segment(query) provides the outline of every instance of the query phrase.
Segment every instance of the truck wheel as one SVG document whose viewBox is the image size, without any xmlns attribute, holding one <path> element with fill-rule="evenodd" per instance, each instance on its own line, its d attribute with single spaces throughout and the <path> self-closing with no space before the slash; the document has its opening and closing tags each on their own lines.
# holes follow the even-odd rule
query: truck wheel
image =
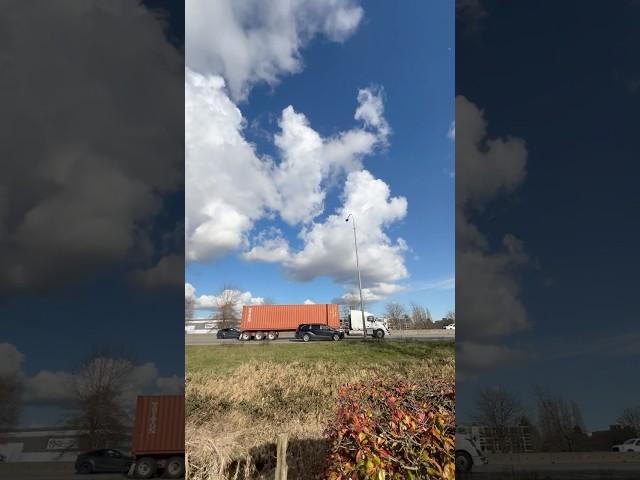
<svg viewBox="0 0 640 480">
<path fill-rule="evenodd" d="M 243 341 L 248 341 L 251 339 L 251 335 L 250 332 L 242 332 L 240 336 L 240 339 Z"/>
<path fill-rule="evenodd" d="M 157 466 L 156 462 L 153 458 L 149 457 L 144 457 L 139 460 L 136 463 L 134 474 L 136 478 L 148 479 L 153 477 L 157 471 Z"/>
<path fill-rule="evenodd" d="M 270 340 L 275 340 L 277 337 L 276 332 L 275 332 L 272 331 L 267 334 L 267 338 Z"/>
<path fill-rule="evenodd" d="M 471 457 L 468 453 L 463 451 L 458 451 L 460 452 L 456 452 L 455 463 L 456 472 L 467 473 L 471 470 L 473 462 Z"/>
<path fill-rule="evenodd" d="M 167 462 L 165 469 L 165 477 L 170 479 L 182 478 L 185 474 L 185 465 L 183 457 L 175 456 L 177 457 L 171 457 Z"/>
<path fill-rule="evenodd" d="M 379 339 L 383 338 L 385 334 L 383 330 L 379 329 L 375 331 L 375 334 L 376 338 L 380 338 Z"/>
<path fill-rule="evenodd" d="M 340 339 L 340 335 L 337 333 L 335 333 L 332 338 L 333 338 L 333 341 L 339 341 Z"/>
<path fill-rule="evenodd" d="M 309 334 L 304 334 L 303 336 L 303 340 L 304 342 L 308 342 L 310 341 L 310 337 Z"/>
<path fill-rule="evenodd" d="M 82 462 L 84 463 L 80 464 L 77 470 L 77 473 L 82 474 L 90 474 L 92 471 L 92 467 L 91 463 L 87 462 Z"/>
</svg>

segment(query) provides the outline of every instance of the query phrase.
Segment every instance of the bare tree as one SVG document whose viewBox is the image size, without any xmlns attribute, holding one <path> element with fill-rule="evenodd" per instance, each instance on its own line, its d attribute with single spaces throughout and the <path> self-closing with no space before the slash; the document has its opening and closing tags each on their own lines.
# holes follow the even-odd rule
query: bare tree
<svg viewBox="0 0 640 480">
<path fill-rule="evenodd" d="M 2 431 L 10 430 L 17 422 L 19 418 L 19 414 L 20 400 L 22 392 L 22 384 L 17 374 L 10 373 L 0 376 L 0 440 L 2 436 Z"/>
<path fill-rule="evenodd" d="M 131 376 L 133 369 L 133 363 L 124 352 L 109 348 L 96 349 L 81 362 L 75 374 L 74 384 L 75 394 L 75 413 L 68 420 L 69 425 L 81 432 L 80 437 L 81 447 L 88 449 L 102 448 L 119 446 L 130 434 L 131 416 L 125 402 L 125 395 L 130 387 Z"/>
<path fill-rule="evenodd" d="M 479 390 L 475 398 L 475 409 L 474 420 L 478 423 L 491 428 L 494 432 L 497 444 L 495 447 L 497 451 L 502 452 L 510 451 L 512 447 L 509 443 L 509 428 L 517 425 L 522 418 L 522 407 L 520 401 L 517 396 L 499 387 L 484 387 Z"/>
<path fill-rule="evenodd" d="M 542 388 L 537 388 L 536 391 L 538 407 L 538 420 L 542 446 L 543 450 L 552 451 L 575 451 L 578 442 L 585 434 L 585 429 L 580 409 L 576 402 L 570 401 L 560 396 L 555 396 L 545 392 Z"/>
<path fill-rule="evenodd" d="M 225 284 L 216 296 L 214 318 L 218 323 L 218 328 L 226 328 L 239 326 L 240 316 L 238 312 L 240 305 L 240 290 L 229 284 Z"/>
<path fill-rule="evenodd" d="M 635 432 L 634 435 L 640 435 L 640 405 L 624 409 L 617 421 L 622 426 L 631 429 Z"/>
<path fill-rule="evenodd" d="M 405 309 L 400 303 L 394 302 L 390 302 L 386 304 L 385 313 L 389 320 L 390 326 L 393 328 L 398 328 L 398 329 L 402 327 L 402 320 L 405 313 Z"/>
<path fill-rule="evenodd" d="M 434 328 L 432 317 L 430 311 L 426 308 L 419 305 L 413 302 L 412 301 L 410 305 L 411 311 L 411 317 L 414 328 L 425 329 Z"/>
<path fill-rule="evenodd" d="M 189 297 L 185 297 L 185 321 L 189 321 L 193 320 L 195 307 L 195 299 L 191 296 L 187 296 Z"/>
<path fill-rule="evenodd" d="M 450 310 L 445 314 L 444 318 L 445 322 L 444 321 L 443 326 L 449 325 L 451 324 L 455 324 L 455 310 Z"/>
</svg>

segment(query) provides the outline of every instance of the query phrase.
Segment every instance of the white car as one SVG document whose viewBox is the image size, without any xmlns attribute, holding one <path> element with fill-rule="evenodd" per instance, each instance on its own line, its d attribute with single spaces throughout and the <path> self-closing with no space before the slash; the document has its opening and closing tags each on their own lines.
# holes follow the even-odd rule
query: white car
<svg viewBox="0 0 640 480">
<path fill-rule="evenodd" d="M 483 455 L 469 436 L 461 434 L 455 434 L 455 446 L 456 450 L 455 457 L 455 464 L 456 472 L 465 473 L 470 472 L 474 465 L 483 464 L 487 464 L 487 458 Z"/>
<path fill-rule="evenodd" d="M 452 324 L 445 326 L 445 329 L 450 330 L 455 330 L 455 324 Z"/>
<path fill-rule="evenodd" d="M 612 451 L 623 452 L 640 452 L 640 438 L 634 438 L 627 440 L 621 444 L 615 445 L 612 447 Z"/>
</svg>

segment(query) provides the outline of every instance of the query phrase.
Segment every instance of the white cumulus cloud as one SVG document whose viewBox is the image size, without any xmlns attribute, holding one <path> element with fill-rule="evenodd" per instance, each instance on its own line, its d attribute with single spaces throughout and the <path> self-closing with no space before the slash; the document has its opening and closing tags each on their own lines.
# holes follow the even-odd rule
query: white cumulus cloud
<svg viewBox="0 0 640 480">
<path fill-rule="evenodd" d="M 327 276 L 342 284 L 350 284 L 354 283 L 355 261 L 352 226 L 344 221 L 350 212 L 356 217 L 360 266 L 364 284 L 380 293 L 385 293 L 382 287 L 403 279 L 409 275 L 405 266 L 403 254 L 407 249 L 405 242 L 400 238 L 393 241 L 385 234 L 384 228 L 404 218 L 407 212 L 407 200 L 402 197 L 391 197 L 390 190 L 385 182 L 376 178 L 367 170 L 351 172 L 347 178 L 343 195 L 344 203 L 335 213 L 326 218 L 323 222 L 313 223 L 307 228 L 303 228 L 299 236 L 303 243 L 303 247 L 297 251 L 287 248 L 289 254 L 286 258 L 277 260 L 283 265 L 285 272 L 290 278 L 301 281 L 308 281 L 321 276 Z M 245 257 L 250 259 L 256 248 L 260 248 L 264 258 L 269 257 L 263 253 L 269 248 L 263 244 L 249 251 Z M 280 250 L 284 251 L 285 238 L 279 238 L 276 244 Z"/>
<path fill-rule="evenodd" d="M 301 71 L 303 64 L 300 51 L 315 35 L 323 35 L 332 41 L 341 42 L 354 33 L 362 18 L 364 10 L 353 0 L 277 0 L 266 2 L 259 0 L 190 0 L 185 7 L 185 21 L 189 28 L 185 31 L 186 63 L 189 68 L 206 75 L 221 75 L 228 81 L 231 94 L 236 101 L 246 97 L 252 84 L 262 81 L 274 86 L 282 75 Z"/>
<path fill-rule="evenodd" d="M 314 36 L 323 35 L 332 41 L 341 42 L 354 33 L 364 13 L 356 0 L 277 0 L 267 3 L 255 0 L 213 2 L 195 0 L 186 4 L 186 21 L 190 27 L 186 34 L 186 261 L 208 261 L 237 251 L 245 260 L 279 263 L 290 278 L 303 281 L 327 275 L 340 284 L 353 284 L 354 259 L 349 226 L 344 224 L 344 214 L 353 213 L 361 224 L 362 269 L 366 288 L 384 290 L 380 285 L 391 284 L 408 276 L 402 253 L 408 248 L 402 239 L 391 239 L 385 233 L 386 226 L 405 217 L 407 208 L 406 198 L 391 197 L 389 186 L 363 169 L 363 158 L 386 145 L 391 131 L 384 114 L 383 90 L 380 86 L 358 90 L 354 119 L 359 123 L 352 128 L 326 137 L 314 129 L 305 115 L 289 106 L 282 111 L 278 124 L 279 130 L 272 139 L 276 150 L 276 159 L 263 155 L 245 137 L 245 120 L 236 103 L 246 99 L 252 87 L 262 81 L 274 87 L 282 76 L 300 71 L 303 67 L 301 50 Z M 299 245 L 291 246 L 281 231 L 253 232 L 256 222 L 277 217 L 299 231 Z M 344 205 L 326 219 L 320 220 L 329 190 L 345 179 Z M 216 301 L 215 295 L 194 296 L 197 308 L 212 309 Z"/>
<path fill-rule="evenodd" d="M 228 290 L 222 291 L 216 294 L 208 294 L 196 295 L 196 289 L 191 283 L 185 283 L 185 297 L 194 300 L 194 308 L 198 310 L 207 310 L 211 311 L 216 310 L 223 300 L 233 297 L 237 300 L 236 309 L 236 313 L 241 314 L 243 305 L 260 305 L 264 303 L 264 297 L 255 297 L 248 291 L 243 292 L 239 290 Z"/>
<path fill-rule="evenodd" d="M 497 339 L 529 327 L 529 322 L 521 297 L 518 270 L 527 264 L 528 258 L 522 242 L 510 233 L 505 233 L 501 245 L 492 245 L 487 238 L 472 221 L 474 212 L 487 208 L 498 196 L 514 191 L 522 182 L 526 175 L 527 151 L 521 138 L 487 138 L 487 123 L 480 109 L 463 96 L 457 96 L 456 101 L 456 121 L 460 127 L 456 139 L 456 158 L 458 175 L 456 189 L 456 296 L 457 314 L 461 327 L 458 345 L 461 353 L 457 361 L 462 373 L 495 365 L 500 358 L 514 358 L 514 351 L 494 345 Z"/>
</svg>

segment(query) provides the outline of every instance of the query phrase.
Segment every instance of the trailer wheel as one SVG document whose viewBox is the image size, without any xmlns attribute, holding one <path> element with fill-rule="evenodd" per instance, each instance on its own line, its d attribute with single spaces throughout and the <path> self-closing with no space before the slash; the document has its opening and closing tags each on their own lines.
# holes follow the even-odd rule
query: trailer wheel
<svg viewBox="0 0 640 480">
<path fill-rule="evenodd" d="M 242 332 L 240 336 L 240 339 L 243 341 L 248 341 L 251 339 L 251 335 L 250 332 Z"/>
<path fill-rule="evenodd" d="M 144 457 L 139 460 L 136 463 L 134 474 L 136 478 L 148 479 L 153 477 L 157 471 L 157 466 L 156 462 L 153 458 L 149 457 Z"/>
<path fill-rule="evenodd" d="M 274 340 L 278 337 L 277 336 L 276 332 L 272 331 L 271 331 L 267 334 L 267 338 L 270 340 Z"/>
<path fill-rule="evenodd" d="M 185 474 L 185 465 L 184 458 L 179 456 L 175 456 L 177 457 L 172 457 L 168 460 L 165 468 L 165 472 L 164 476 L 171 479 L 182 478 Z"/>
<path fill-rule="evenodd" d="M 255 339 L 259 341 L 263 340 L 265 337 L 263 332 L 259 331 L 255 333 Z"/>
</svg>

